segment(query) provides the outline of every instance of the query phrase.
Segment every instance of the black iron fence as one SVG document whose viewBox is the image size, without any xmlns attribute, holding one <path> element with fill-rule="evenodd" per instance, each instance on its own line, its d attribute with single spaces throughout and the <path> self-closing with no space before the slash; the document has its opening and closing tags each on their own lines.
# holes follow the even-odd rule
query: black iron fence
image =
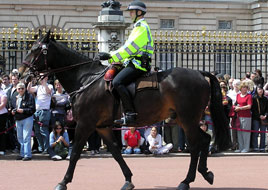
<svg viewBox="0 0 268 190">
<path fill-rule="evenodd" d="M 153 59 L 152 66 L 164 70 L 175 67 L 180 67 L 189 68 L 197 70 L 216 71 L 223 74 L 228 74 L 235 78 L 243 78 L 246 72 L 251 72 L 257 69 L 261 69 L 266 80 L 267 78 L 268 44 L 268 35 L 260 33 L 212 32 L 204 31 L 188 32 L 168 31 L 164 32 L 158 31 L 153 34 L 155 42 L 155 53 Z M 13 69 L 19 67 L 23 60 L 27 51 L 38 36 L 37 31 L 25 29 L 18 29 L 16 25 L 13 29 L 3 29 L 0 33 L 0 69 L 4 72 L 8 73 Z M 68 31 L 56 30 L 53 33 L 56 39 L 64 43 L 69 47 L 81 52 L 89 57 L 93 57 L 98 50 L 98 42 L 96 39 L 96 34 L 94 30 L 72 30 Z"/>
</svg>

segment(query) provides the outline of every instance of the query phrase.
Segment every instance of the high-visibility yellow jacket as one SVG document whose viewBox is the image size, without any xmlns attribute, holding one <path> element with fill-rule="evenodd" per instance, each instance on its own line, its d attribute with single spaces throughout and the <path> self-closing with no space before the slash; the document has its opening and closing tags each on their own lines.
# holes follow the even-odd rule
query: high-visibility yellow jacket
<svg viewBox="0 0 268 190">
<path fill-rule="evenodd" d="M 129 37 L 123 46 L 118 49 L 118 50 L 111 52 L 110 53 L 112 57 L 113 58 L 109 59 L 109 63 L 116 62 L 120 62 L 124 64 L 124 66 L 127 66 L 130 60 L 135 66 L 135 68 L 145 71 L 147 71 L 146 68 L 141 67 L 141 61 L 134 58 L 137 57 L 137 58 L 141 57 L 144 52 L 148 53 L 149 57 L 152 57 L 154 50 L 154 45 L 150 28 L 146 21 L 143 19 L 139 19 L 134 25 L 134 27 Z"/>
</svg>

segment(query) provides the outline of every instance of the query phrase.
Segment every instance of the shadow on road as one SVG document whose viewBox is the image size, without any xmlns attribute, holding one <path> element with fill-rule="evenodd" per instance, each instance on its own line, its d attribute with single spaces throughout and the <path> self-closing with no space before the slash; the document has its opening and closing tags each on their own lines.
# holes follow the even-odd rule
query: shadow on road
<svg viewBox="0 0 268 190">
<path fill-rule="evenodd" d="M 191 190 L 209 190 L 207 189 L 216 190 L 268 190 L 268 189 L 262 188 L 243 188 L 245 187 L 238 188 L 240 187 L 236 188 L 229 187 L 223 188 L 212 188 L 214 187 L 209 188 L 205 187 L 207 188 L 191 188 Z M 145 188 L 139 189 L 135 188 L 135 190 L 177 190 L 176 187 L 162 187 L 157 186 L 153 188 Z"/>
</svg>

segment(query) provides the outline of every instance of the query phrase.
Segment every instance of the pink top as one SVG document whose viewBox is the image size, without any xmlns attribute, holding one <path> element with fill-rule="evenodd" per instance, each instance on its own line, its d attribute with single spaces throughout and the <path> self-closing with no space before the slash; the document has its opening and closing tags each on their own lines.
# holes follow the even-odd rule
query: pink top
<svg viewBox="0 0 268 190">
<path fill-rule="evenodd" d="M 237 96 L 236 100 L 237 104 L 241 107 L 243 106 L 252 105 L 252 98 L 251 94 L 247 94 L 247 95 L 243 97 L 239 96 L 242 94 L 241 93 L 237 94 Z M 239 118 L 240 117 L 245 117 L 250 118 L 251 116 L 251 110 L 249 109 L 245 110 L 241 110 L 237 112 Z"/>
<path fill-rule="evenodd" d="M 6 93 L 1 89 L 0 90 L 0 105 L 2 103 L 3 97 L 7 97 Z M 8 112 L 5 106 L 4 108 L 0 109 L 0 115 L 3 114 L 7 113 Z"/>
</svg>

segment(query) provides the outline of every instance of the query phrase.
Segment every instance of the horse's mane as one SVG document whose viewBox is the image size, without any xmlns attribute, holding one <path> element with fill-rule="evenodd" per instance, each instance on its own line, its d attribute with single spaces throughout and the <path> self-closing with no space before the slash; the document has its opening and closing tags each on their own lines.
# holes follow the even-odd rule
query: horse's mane
<svg viewBox="0 0 268 190">
<path fill-rule="evenodd" d="M 82 53 L 68 47 L 65 43 L 61 42 L 54 41 L 57 46 L 60 46 L 61 50 L 62 48 L 63 50 L 68 52 L 75 56 L 76 58 L 84 60 L 92 60 L 94 59 L 90 58 Z"/>
</svg>

